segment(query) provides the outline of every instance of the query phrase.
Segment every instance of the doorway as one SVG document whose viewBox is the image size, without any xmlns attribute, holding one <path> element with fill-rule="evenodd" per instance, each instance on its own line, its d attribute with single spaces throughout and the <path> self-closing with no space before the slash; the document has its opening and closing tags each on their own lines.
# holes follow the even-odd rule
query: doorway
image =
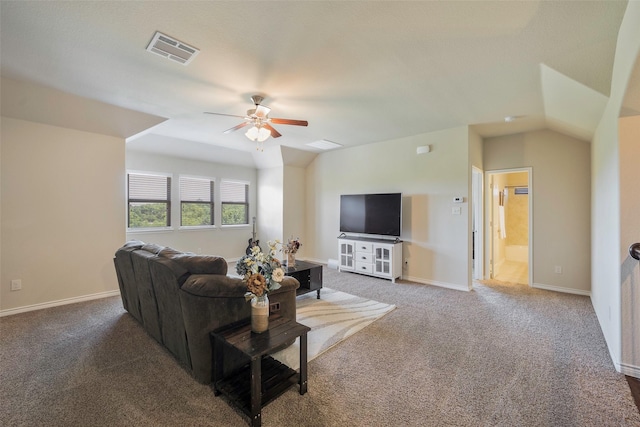
<svg viewBox="0 0 640 427">
<path fill-rule="evenodd" d="M 489 251 L 488 264 L 488 278 L 504 282 L 532 285 L 532 244 L 532 205 L 531 168 L 514 169 L 487 172 L 488 191 L 487 195 L 488 217 L 486 221 Z"/>
</svg>

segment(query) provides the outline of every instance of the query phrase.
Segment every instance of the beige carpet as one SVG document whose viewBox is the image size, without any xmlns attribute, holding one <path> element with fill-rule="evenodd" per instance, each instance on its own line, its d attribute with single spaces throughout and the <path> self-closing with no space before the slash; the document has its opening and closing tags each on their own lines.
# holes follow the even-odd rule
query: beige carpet
<svg viewBox="0 0 640 427">
<path fill-rule="evenodd" d="M 324 269 L 324 285 L 332 289 L 394 306 L 394 310 L 328 350 L 309 363 L 308 393 L 302 396 L 293 388 L 265 407 L 261 415 L 264 427 L 491 426 L 640 426 L 640 416 L 623 375 L 615 371 L 589 298 L 519 286 L 477 285 L 471 293 L 400 281 L 396 282 Z M 248 425 L 246 417 L 233 409 L 223 397 L 215 397 L 210 387 L 199 384 L 123 310 L 119 297 L 93 301 L 0 318 L 0 426 L 155 426 L 195 426 L 240 427 Z"/>
</svg>

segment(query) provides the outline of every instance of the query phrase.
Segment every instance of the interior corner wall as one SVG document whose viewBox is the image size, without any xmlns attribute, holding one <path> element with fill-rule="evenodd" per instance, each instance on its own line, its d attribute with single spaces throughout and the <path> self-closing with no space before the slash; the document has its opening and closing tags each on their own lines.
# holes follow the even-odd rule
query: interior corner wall
<svg viewBox="0 0 640 427">
<path fill-rule="evenodd" d="M 628 249 L 631 245 L 640 241 L 640 194 L 637 187 L 637 175 L 640 162 L 640 116 L 624 117 L 619 120 L 620 156 L 620 213 L 621 293 L 621 371 L 640 379 L 640 262 L 630 256 Z"/>
<path fill-rule="evenodd" d="M 255 168 L 193 160 L 132 150 L 126 150 L 126 166 L 127 170 L 146 172 L 168 173 L 172 174 L 172 206 L 171 210 L 172 224 L 172 229 L 165 231 L 156 230 L 144 232 L 126 232 L 127 240 L 139 240 L 149 243 L 172 247 L 179 250 L 203 254 L 221 256 L 229 260 L 236 259 L 245 254 L 249 239 L 252 238 L 252 216 L 256 213 L 257 188 L 256 190 L 257 173 Z M 218 202 L 214 207 L 214 217 L 217 223 L 215 228 L 180 228 L 181 207 L 179 201 L 179 175 L 198 177 L 211 178 L 215 180 L 215 192 L 219 194 L 220 182 L 224 179 L 228 179 L 249 182 L 249 221 L 250 225 L 221 227 L 217 219 L 221 218 L 221 208 Z M 126 217 L 126 206 L 121 215 Z"/>
<path fill-rule="evenodd" d="M 620 110 L 626 93 L 629 80 L 640 50 L 640 2 L 629 2 L 619 30 L 613 67 L 610 97 L 592 142 L 592 223 L 591 227 L 592 243 L 591 251 L 592 265 L 592 288 L 591 299 L 615 367 L 619 371 L 623 369 L 621 362 L 622 340 L 620 247 L 621 249 L 620 208 L 621 191 L 620 182 L 620 153 L 618 123 Z"/>
<path fill-rule="evenodd" d="M 302 245 L 296 256 L 304 260 L 307 246 L 307 239 L 305 233 L 306 224 L 305 187 L 305 169 L 298 167 L 289 165 L 285 165 L 283 169 L 284 174 L 283 177 L 283 231 L 282 240 L 285 244 L 289 238 L 299 238 Z"/>
<path fill-rule="evenodd" d="M 117 293 L 118 287 L 113 261 L 114 252 L 124 242 L 124 193 L 125 141 L 119 138 L 10 118 L 2 117 L 0 136 L 2 140 L 1 170 L 1 249 L 0 312 L 23 310 L 66 300 L 85 299 L 103 294 Z M 10 291 L 10 282 L 14 279 L 22 279 L 22 290 Z"/>
<path fill-rule="evenodd" d="M 484 169 L 483 162 L 483 142 L 481 137 L 476 133 L 469 128 L 469 144 L 470 162 L 471 166 L 482 170 Z"/>
<path fill-rule="evenodd" d="M 258 169 L 258 187 L 257 210 L 256 214 L 260 240 L 262 249 L 265 250 L 267 241 L 282 240 L 284 231 L 284 208 L 284 194 L 283 190 L 284 186 L 284 172 L 282 167 L 273 167 L 275 168 Z"/>
<path fill-rule="evenodd" d="M 408 260 L 408 268 L 403 268 L 403 278 L 419 282 L 465 290 L 470 286 L 470 262 L 467 255 L 470 250 L 468 197 L 470 193 L 469 134 L 467 126 L 322 153 L 318 155 L 306 169 L 307 217 L 307 258 L 325 261 L 338 258 L 338 249 L 340 194 L 347 194 L 401 192 L 403 209 L 402 224 L 403 258 Z M 418 146 L 431 145 L 431 152 L 424 154 L 415 154 Z M 465 204 L 453 204 L 453 197 L 465 197 Z M 454 206 L 462 207 L 460 215 L 451 214 Z"/>
<path fill-rule="evenodd" d="M 591 283 L 591 264 L 589 254 L 591 245 L 590 232 L 590 143 L 549 130 L 511 135 L 484 139 L 484 165 L 486 171 L 532 167 L 532 190 L 530 197 L 533 204 L 533 267 L 533 286 L 541 288 L 588 295 Z M 555 274 L 555 266 L 562 266 L 562 274 Z"/>
</svg>

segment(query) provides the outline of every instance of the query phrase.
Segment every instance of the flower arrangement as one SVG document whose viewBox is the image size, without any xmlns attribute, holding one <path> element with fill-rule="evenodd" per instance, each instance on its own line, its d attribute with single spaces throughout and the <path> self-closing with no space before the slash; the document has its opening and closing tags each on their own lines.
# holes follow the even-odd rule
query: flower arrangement
<svg viewBox="0 0 640 427">
<path fill-rule="evenodd" d="M 297 252 L 302 245 L 299 238 L 294 239 L 290 238 L 288 241 L 287 245 L 283 247 L 283 251 L 285 254 L 289 254 L 289 253 L 293 254 L 297 253 Z"/>
<path fill-rule="evenodd" d="M 250 255 L 245 255 L 238 260 L 236 264 L 236 270 L 237 274 L 241 275 L 247 285 L 247 292 L 244 297 L 248 300 L 265 295 L 269 292 L 281 288 L 280 282 L 284 279 L 285 274 L 280 261 L 274 256 L 277 249 L 278 241 L 272 242 L 268 241 L 269 253 L 262 252 L 259 246 L 252 247 Z"/>
</svg>

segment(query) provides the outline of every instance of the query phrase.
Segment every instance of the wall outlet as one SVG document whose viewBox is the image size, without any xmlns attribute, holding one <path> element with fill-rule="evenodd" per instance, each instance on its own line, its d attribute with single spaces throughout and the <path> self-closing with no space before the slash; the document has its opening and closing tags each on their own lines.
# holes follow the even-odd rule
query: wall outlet
<svg viewBox="0 0 640 427">
<path fill-rule="evenodd" d="M 452 214 L 455 215 L 461 215 L 461 208 L 459 207 L 452 207 Z"/>
<path fill-rule="evenodd" d="M 21 279 L 13 279 L 15 280 L 11 280 L 11 291 L 15 291 L 23 289 L 22 288 Z"/>
<path fill-rule="evenodd" d="M 273 302 L 275 303 L 270 303 L 269 310 L 270 313 L 274 313 L 280 311 L 280 303 L 278 302 Z"/>
<path fill-rule="evenodd" d="M 560 266 L 555 266 L 554 271 L 557 274 L 562 274 L 562 267 Z"/>
</svg>

